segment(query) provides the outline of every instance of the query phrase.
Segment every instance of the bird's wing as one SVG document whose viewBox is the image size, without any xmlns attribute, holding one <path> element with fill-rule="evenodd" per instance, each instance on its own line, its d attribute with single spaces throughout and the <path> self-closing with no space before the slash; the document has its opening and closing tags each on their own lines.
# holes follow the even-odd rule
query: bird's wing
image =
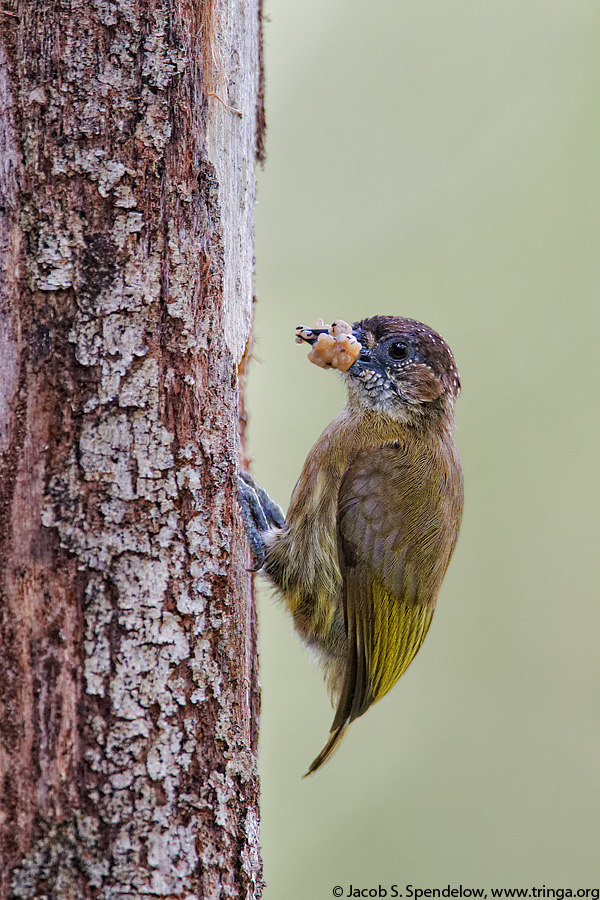
<svg viewBox="0 0 600 900">
<path fill-rule="evenodd" d="M 393 444 L 363 452 L 357 456 L 345 474 L 340 487 L 338 506 L 338 534 L 339 562 L 343 583 L 343 602 L 348 641 L 348 655 L 329 742 L 308 771 L 313 772 L 332 754 L 350 723 L 389 691 L 406 670 L 420 648 L 431 622 L 438 590 L 455 544 L 462 500 L 462 481 L 439 469 L 439 462 L 426 455 L 417 458 L 411 446 Z"/>
</svg>

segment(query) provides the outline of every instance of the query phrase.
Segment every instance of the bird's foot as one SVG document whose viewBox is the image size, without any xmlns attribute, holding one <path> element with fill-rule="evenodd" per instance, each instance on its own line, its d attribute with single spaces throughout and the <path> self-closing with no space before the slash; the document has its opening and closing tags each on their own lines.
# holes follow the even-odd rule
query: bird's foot
<svg viewBox="0 0 600 900">
<path fill-rule="evenodd" d="M 263 565 L 265 556 L 264 533 L 275 527 L 281 528 L 285 523 L 285 516 L 279 505 L 272 500 L 264 489 L 257 484 L 248 472 L 240 472 L 238 479 L 238 501 L 248 540 L 256 560 L 253 570 L 258 571 Z"/>
</svg>

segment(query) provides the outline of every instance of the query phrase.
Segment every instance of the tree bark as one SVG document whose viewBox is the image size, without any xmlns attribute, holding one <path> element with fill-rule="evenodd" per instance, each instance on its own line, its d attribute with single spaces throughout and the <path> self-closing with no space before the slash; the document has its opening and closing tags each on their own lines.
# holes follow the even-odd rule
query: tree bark
<svg viewBox="0 0 600 900">
<path fill-rule="evenodd" d="M 0 836 L 1 898 L 253 898 L 261 895 L 256 768 L 258 703 L 256 620 L 244 537 L 236 506 L 235 474 L 244 436 L 240 391 L 252 318 L 254 161 L 263 152 L 259 0 L 4 0 L 0 13 Z"/>
</svg>

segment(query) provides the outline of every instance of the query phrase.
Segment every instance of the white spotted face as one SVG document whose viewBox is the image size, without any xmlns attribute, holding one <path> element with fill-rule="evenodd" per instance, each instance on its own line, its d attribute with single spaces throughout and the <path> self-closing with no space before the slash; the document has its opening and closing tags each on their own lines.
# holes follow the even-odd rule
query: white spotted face
<svg viewBox="0 0 600 900">
<path fill-rule="evenodd" d="M 363 407 L 406 421 L 420 419 L 425 413 L 452 407 L 460 392 L 460 379 L 451 349 L 440 335 L 420 322 L 400 317 L 376 316 L 353 325 L 353 333 L 362 346 L 362 351 L 357 361 L 348 369 L 345 378 L 351 397 Z"/>
</svg>

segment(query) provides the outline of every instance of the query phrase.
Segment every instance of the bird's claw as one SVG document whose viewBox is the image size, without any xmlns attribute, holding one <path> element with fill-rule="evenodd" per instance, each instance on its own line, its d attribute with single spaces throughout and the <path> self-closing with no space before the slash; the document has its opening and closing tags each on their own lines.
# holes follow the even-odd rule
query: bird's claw
<svg viewBox="0 0 600 900">
<path fill-rule="evenodd" d="M 256 561 L 255 565 L 248 570 L 254 572 L 259 571 L 264 563 L 265 555 L 265 547 L 263 535 L 273 527 L 280 528 L 285 524 L 285 517 L 280 507 L 272 500 L 264 489 L 257 484 L 248 472 L 243 471 L 238 474 L 238 502 L 249 543 Z"/>
</svg>

